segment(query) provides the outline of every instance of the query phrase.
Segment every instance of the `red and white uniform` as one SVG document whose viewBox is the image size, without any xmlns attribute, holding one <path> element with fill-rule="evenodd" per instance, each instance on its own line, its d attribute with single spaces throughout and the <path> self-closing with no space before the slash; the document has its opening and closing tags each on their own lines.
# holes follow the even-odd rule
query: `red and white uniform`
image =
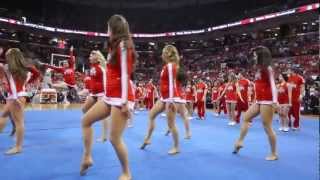
<svg viewBox="0 0 320 180">
<path fill-rule="evenodd" d="M 301 88 L 305 83 L 305 81 L 301 75 L 295 74 L 296 75 L 292 75 L 288 78 L 288 82 L 289 84 L 292 88 L 292 97 L 291 99 L 292 105 L 289 112 L 289 119 L 291 120 L 291 116 L 295 117 L 294 118 L 294 120 L 293 124 L 294 128 L 299 128 L 300 124 L 300 105 Z M 289 122 L 289 126 L 291 126 L 291 122 L 290 120 Z"/>
<path fill-rule="evenodd" d="M 271 104 L 276 103 L 278 102 L 276 85 L 275 84 L 273 71 L 271 66 L 270 66 L 266 68 L 259 68 L 255 76 L 255 80 L 256 98 L 256 103 L 259 104 Z"/>
<path fill-rule="evenodd" d="M 62 67 L 58 67 L 50 65 L 44 65 L 48 68 L 52 69 L 56 72 L 64 74 L 63 75 L 64 81 L 67 85 L 67 86 L 71 87 L 75 87 L 76 86 L 75 73 L 75 58 L 72 51 L 70 51 L 70 57 L 68 61 L 68 67 L 66 68 Z"/>
<path fill-rule="evenodd" d="M 242 98 L 242 101 L 238 95 L 237 102 L 237 109 L 236 122 L 239 123 L 240 123 L 241 112 L 243 111 L 247 111 L 249 107 L 249 104 L 248 99 L 249 101 L 248 94 L 250 82 L 248 79 L 242 78 L 244 79 L 240 79 L 237 83 L 238 83 L 238 87 Z"/>
<path fill-rule="evenodd" d="M 195 100 L 195 91 L 193 86 L 189 85 L 186 87 L 185 94 L 186 92 L 186 102 L 194 102 Z"/>
<path fill-rule="evenodd" d="M 7 88 L 8 95 L 7 99 L 17 99 L 20 97 L 24 97 L 28 95 L 26 91 L 26 84 L 34 82 L 40 75 L 39 71 L 33 66 L 29 67 L 28 69 L 29 71 L 25 80 L 21 80 L 13 77 L 13 76 L 9 70 L 8 65 L 4 65 L 0 63 L 0 70 L 1 68 L 4 72 L 5 77 L 4 77 L 8 84 L 8 90 Z"/>
<path fill-rule="evenodd" d="M 134 111 L 135 101 L 135 94 L 134 96 L 135 90 L 135 86 L 133 82 L 132 81 L 131 79 L 130 82 L 131 89 L 130 89 L 133 95 L 133 100 L 128 101 L 128 106 L 129 110 Z"/>
<path fill-rule="evenodd" d="M 284 106 L 288 106 L 289 104 L 288 86 L 289 85 L 285 82 L 278 85 L 278 100 L 280 107 L 281 105 Z"/>
<path fill-rule="evenodd" d="M 121 106 L 129 101 L 134 101 L 134 94 L 132 91 L 129 77 L 132 74 L 134 61 L 133 58 L 133 49 L 124 47 L 124 43 L 122 40 L 116 50 L 116 59 L 114 64 L 111 64 L 109 58 L 108 61 L 106 71 L 105 95 L 104 99 L 105 103 L 114 106 Z"/>
<path fill-rule="evenodd" d="M 84 82 L 84 89 L 88 90 L 89 91 L 91 84 L 91 77 L 89 76 L 85 76 L 83 80 Z"/>
<path fill-rule="evenodd" d="M 214 87 L 212 89 L 211 96 L 211 100 L 213 103 L 218 101 L 217 100 L 219 96 L 219 92 L 218 88 Z"/>
<path fill-rule="evenodd" d="M 143 100 L 144 95 L 143 90 L 143 88 L 139 86 L 135 89 L 135 95 L 136 99 L 140 101 Z"/>
<path fill-rule="evenodd" d="M 237 101 L 238 95 L 237 97 L 237 92 L 235 83 L 228 83 L 226 86 L 225 96 L 227 104 L 228 103 L 236 103 Z"/>
<path fill-rule="evenodd" d="M 182 85 L 178 80 L 177 82 L 177 86 L 179 97 L 180 99 L 176 102 L 185 104 L 186 102 L 186 94 L 185 90 Z"/>
<path fill-rule="evenodd" d="M 90 70 L 89 75 L 90 73 L 90 84 L 89 88 L 90 96 L 101 97 L 104 95 L 104 91 L 105 85 L 104 86 L 105 78 L 105 72 L 103 68 L 101 67 L 99 63 L 95 63 L 97 64 L 91 64 L 90 67 L 91 67 Z"/>
<path fill-rule="evenodd" d="M 152 109 L 153 105 L 154 105 L 155 93 L 156 88 L 155 87 L 152 83 L 148 83 L 146 86 L 146 108 L 148 109 Z"/>
<path fill-rule="evenodd" d="M 164 65 L 161 72 L 160 77 L 160 90 L 161 98 L 160 100 L 164 102 L 174 102 L 177 100 L 179 100 L 179 96 L 176 83 L 177 71 L 177 65 L 173 63 L 169 63 L 165 65 Z"/>
<path fill-rule="evenodd" d="M 225 115 L 226 113 L 227 115 L 226 100 L 225 95 L 223 95 L 220 100 L 219 103 L 219 110 L 218 112 L 220 115 L 221 111 L 222 110 L 223 110 Z M 226 84 L 221 84 L 218 89 L 219 94 L 219 98 L 221 96 L 226 87 Z"/>
<path fill-rule="evenodd" d="M 205 83 L 201 82 L 196 85 L 197 99 L 197 103 L 198 115 L 200 118 L 204 118 L 205 114 L 205 92 L 207 89 L 207 85 Z"/>
</svg>

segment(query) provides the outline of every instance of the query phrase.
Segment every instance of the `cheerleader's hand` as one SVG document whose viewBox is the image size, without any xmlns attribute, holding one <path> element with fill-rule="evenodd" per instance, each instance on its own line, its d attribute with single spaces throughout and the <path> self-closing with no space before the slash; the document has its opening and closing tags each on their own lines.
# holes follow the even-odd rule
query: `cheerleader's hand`
<svg viewBox="0 0 320 180">
<path fill-rule="evenodd" d="M 71 51 L 75 50 L 74 49 L 73 45 L 71 45 L 70 50 Z"/>
</svg>

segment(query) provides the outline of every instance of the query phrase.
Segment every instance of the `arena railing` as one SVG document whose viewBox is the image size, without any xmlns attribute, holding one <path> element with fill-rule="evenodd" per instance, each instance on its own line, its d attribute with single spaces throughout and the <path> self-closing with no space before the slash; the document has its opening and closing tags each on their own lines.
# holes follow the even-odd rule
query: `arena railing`
<svg viewBox="0 0 320 180">
<path fill-rule="evenodd" d="M 239 26 L 251 24 L 271 19 L 288 15 L 297 14 L 315 10 L 319 9 L 319 3 L 314 3 L 312 4 L 306 5 L 284 11 L 269 14 L 253 18 L 249 18 L 234 22 L 230 23 L 202 29 L 197 30 L 179 31 L 175 32 L 153 33 L 137 33 L 133 34 L 133 37 L 138 38 L 146 38 L 169 37 L 186 35 L 201 34 L 229 28 Z M 108 34 L 99 32 L 91 32 L 78 30 L 62 29 L 64 28 L 53 27 L 25 22 L 17 20 L 5 18 L 0 18 L 0 22 L 33 28 L 47 31 L 60 33 L 75 34 L 89 36 L 104 37 L 108 37 Z"/>
</svg>

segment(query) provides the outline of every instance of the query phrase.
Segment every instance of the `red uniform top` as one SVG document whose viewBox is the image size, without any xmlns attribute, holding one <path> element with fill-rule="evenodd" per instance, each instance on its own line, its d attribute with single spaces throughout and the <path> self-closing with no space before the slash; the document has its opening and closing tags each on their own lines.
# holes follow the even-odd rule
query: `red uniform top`
<svg viewBox="0 0 320 180">
<path fill-rule="evenodd" d="M 16 99 L 19 97 L 27 96 L 27 94 L 25 91 L 25 86 L 26 84 L 34 82 L 40 75 L 39 71 L 33 66 L 30 66 L 28 69 L 29 73 L 28 71 L 27 76 L 25 80 L 23 80 L 15 78 L 14 77 L 11 73 L 8 68 L 8 65 L 4 65 L 0 63 L 0 70 L 1 68 L 4 72 L 5 78 L 8 84 L 8 90 L 7 88 L 8 94 L 8 99 Z"/>
<path fill-rule="evenodd" d="M 301 87 L 304 83 L 305 85 L 305 81 L 302 76 L 298 75 L 291 75 L 288 79 L 288 83 L 291 85 L 292 89 L 292 101 L 294 102 L 298 102 L 299 100 L 299 98 L 301 94 Z"/>
<path fill-rule="evenodd" d="M 91 78 L 89 92 L 95 95 L 100 93 L 104 93 L 104 86 L 105 74 L 104 69 L 99 65 L 101 64 L 97 63 L 95 64 L 91 64 L 90 73 L 90 80 Z"/>
<path fill-rule="evenodd" d="M 109 59 L 108 60 L 106 74 L 106 88 L 105 86 L 106 93 L 107 103 L 114 105 L 122 105 L 128 101 L 134 101 L 134 95 L 132 91 L 131 90 L 131 84 L 129 83 L 130 79 L 129 78 L 132 73 L 133 69 L 134 60 L 133 59 L 134 56 L 132 48 L 126 48 L 123 41 L 122 40 L 116 50 L 116 59 L 114 64 L 111 63 Z"/>
<path fill-rule="evenodd" d="M 151 83 L 148 83 L 146 86 L 146 98 L 150 99 L 154 99 L 155 90 L 155 86 Z"/>
<path fill-rule="evenodd" d="M 58 67 L 49 65 L 45 65 L 46 67 L 54 70 L 55 71 L 63 74 L 64 81 L 68 86 L 73 87 L 74 87 L 76 83 L 75 78 L 75 57 L 73 55 L 73 51 L 70 51 L 70 58 L 68 60 L 68 67 L 66 68 L 62 67 Z"/>
<path fill-rule="evenodd" d="M 176 83 L 177 71 L 177 65 L 173 63 L 169 63 L 165 65 L 164 65 L 161 72 L 160 79 L 160 89 L 161 97 L 163 100 L 167 100 L 171 101 L 175 99 L 173 98 L 177 98 L 179 97 Z"/>
<path fill-rule="evenodd" d="M 204 97 L 204 93 L 207 88 L 207 85 L 203 82 L 201 82 L 197 84 L 196 87 L 197 91 L 196 89 L 197 95 L 197 99 L 198 101 L 200 100 L 201 102 Z"/>
<path fill-rule="evenodd" d="M 211 100 L 212 102 L 216 101 L 219 96 L 219 91 L 217 87 L 213 87 L 212 90 L 211 96 Z"/>
<path fill-rule="evenodd" d="M 90 92 L 91 81 L 91 77 L 89 76 L 85 76 L 83 80 L 84 82 L 84 88 L 89 90 Z"/>
<path fill-rule="evenodd" d="M 143 89 L 141 87 L 137 87 L 136 89 L 135 87 L 135 95 L 136 99 L 141 99 L 139 100 L 143 99 Z"/>
<path fill-rule="evenodd" d="M 246 103 L 248 100 L 248 89 L 250 82 L 249 80 L 244 78 L 245 79 L 240 79 L 238 82 L 238 87 L 239 85 L 240 93 L 242 98 Z M 240 100 L 240 97 L 238 97 L 238 100 Z"/>
<path fill-rule="evenodd" d="M 268 68 L 264 68 L 258 69 L 258 70 L 255 76 L 255 81 L 256 99 L 257 103 L 264 104 L 268 104 L 277 103 L 277 92 L 272 69 L 270 65 Z"/>
<path fill-rule="evenodd" d="M 288 84 L 284 82 L 284 83 L 279 84 L 278 87 L 278 100 L 279 104 L 289 104 L 288 88 Z"/>
<path fill-rule="evenodd" d="M 221 96 L 221 95 L 225 88 L 226 84 L 223 84 L 219 86 L 218 91 L 219 96 Z M 225 96 L 224 94 L 221 98 L 222 101 L 225 100 Z"/>
<path fill-rule="evenodd" d="M 185 100 L 186 100 L 186 93 L 182 85 L 178 80 L 177 82 L 177 86 L 178 94 L 180 98 L 180 99 Z"/>
<path fill-rule="evenodd" d="M 225 96 L 226 98 L 226 102 L 236 102 L 238 97 L 237 94 L 236 87 L 235 83 L 228 83 L 226 86 Z"/>
<path fill-rule="evenodd" d="M 249 87 L 248 90 L 248 94 L 250 94 L 248 97 L 248 101 L 251 102 L 253 102 L 255 99 L 255 95 L 256 97 L 255 92 L 255 88 L 253 85 Z"/>
<path fill-rule="evenodd" d="M 194 101 L 194 97 L 195 99 L 194 94 L 194 88 L 190 85 L 189 84 L 186 88 L 185 92 L 186 94 L 186 100 L 189 101 Z"/>
<path fill-rule="evenodd" d="M 132 79 L 131 81 L 130 79 L 131 91 L 133 95 L 133 100 L 130 101 L 134 102 L 136 97 L 135 96 L 135 90 L 136 88 L 133 82 L 132 83 Z"/>
</svg>

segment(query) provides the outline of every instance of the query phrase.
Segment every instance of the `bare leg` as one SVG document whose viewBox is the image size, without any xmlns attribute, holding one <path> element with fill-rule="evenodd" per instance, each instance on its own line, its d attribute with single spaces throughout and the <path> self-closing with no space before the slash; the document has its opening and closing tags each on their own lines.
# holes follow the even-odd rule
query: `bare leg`
<svg viewBox="0 0 320 180">
<path fill-rule="evenodd" d="M 176 108 L 175 104 L 171 104 L 167 103 L 166 106 L 167 112 L 167 116 L 168 126 L 169 128 L 172 133 L 173 140 L 174 142 L 174 146 L 173 148 L 169 150 L 168 154 L 173 155 L 179 153 L 179 143 L 178 132 L 175 125 L 176 112 Z"/>
<path fill-rule="evenodd" d="M 107 105 L 102 101 L 98 101 L 93 107 L 89 109 L 89 111 L 84 114 L 82 121 L 82 127 L 84 146 L 84 153 L 82 162 L 80 170 L 80 174 L 83 175 L 85 174 L 87 169 L 93 164 L 92 155 L 92 149 L 93 133 L 92 124 L 95 122 L 105 118 L 110 115 L 111 106 Z"/>
<path fill-rule="evenodd" d="M 151 138 L 153 131 L 155 127 L 155 120 L 156 116 L 163 112 L 165 108 L 164 103 L 159 100 L 158 100 L 151 110 L 150 109 L 149 116 L 149 122 L 148 131 L 143 144 L 140 148 L 143 149 L 149 144 L 151 143 Z"/>
<path fill-rule="evenodd" d="M 250 124 L 250 123 L 254 117 L 255 117 L 259 114 L 260 110 L 260 105 L 256 104 L 253 104 L 252 107 L 251 105 L 246 113 L 245 111 L 243 123 L 242 125 L 239 139 L 237 140 L 235 144 L 235 148 L 233 152 L 234 153 L 236 154 L 241 149 L 243 145 L 243 141 L 248 131 Z"/>
<path fill-rule="evenodd" d="M 267 155 L 266 160 L 277 160 L 278 158 L 277 152 L 276 149 L 276 136 L 272 128 L 272 123 L 274 110 L 272 106 L 270 105 L 260 105 L 260 111 L 264 127 L 266 133 L 267 133 L 269 141 L 271 148 L 271 155 L 268 156 Z"/>
<path fill-rule="evenodd" d="M 13 155 L 22 152 L 22 147 L 24 136 L 24 111 L 25 99 L 26 98 L 22 97 L 17 100 L 11 100 L 9 107 L 10 113 L 16 127 L 16 143 L 15 147 L 13 147 L 6 152 L 7 155 Z"/>
<path fill-rule="evenodd" d="M 184 122 L 185 130 L 186 132 L 185 139 L 190 139 L 191 137 L 190 126 L 188 117 L 187 113 L 188 114 L 187 110 L 185 106 L 185 104 L 177 104 L 178 110 L 178 112 L 181 116 Z"/>
<path fill-rule="evenodd" d="M 110 141 L 113 146 L 115 150 L 122 167 L 122 171 L 123 171 L 120 177 L 119 176 L 119 180 L 127 180 L 131 179 L 131 175 L 129 167 L 128 156 L 128 154 L 126 146 L 123 141 L 122 136 L 123 132 L 126 127 L 128 118 L 128 116 L 122 112 L 120 108 L 116 107 L 112 107 L 111 110 L 111 117 L 112 121 L 111 126 Z"/>
<path fill-rule="evenodd" d="M 230 117 L 232 122 L 235 123 L 236 123 L 236 118 L 235 111 L 236 103 L 230 103 L 230 108 L 229 106 L 230 110 Z"/>
<path fill-rule="evenodd" d="M 96 140 L 99 142 L 106 142 L 107 140 L 107 136 L 108 124 L 109 118 L 106 118 L 101 121 L 102 125 L 101 137 Z"/>
<path fill-rule="evenodd" d="M 1 116 L 0 117 L 0 132 L 1 134 L 4 129 L 6 125 L 8 118 L 8 117 L 10 114 L 9 108 L 9 104 L 7 102 L 6 104 L 3 108 L 3 111 Z"/>
</svg>

